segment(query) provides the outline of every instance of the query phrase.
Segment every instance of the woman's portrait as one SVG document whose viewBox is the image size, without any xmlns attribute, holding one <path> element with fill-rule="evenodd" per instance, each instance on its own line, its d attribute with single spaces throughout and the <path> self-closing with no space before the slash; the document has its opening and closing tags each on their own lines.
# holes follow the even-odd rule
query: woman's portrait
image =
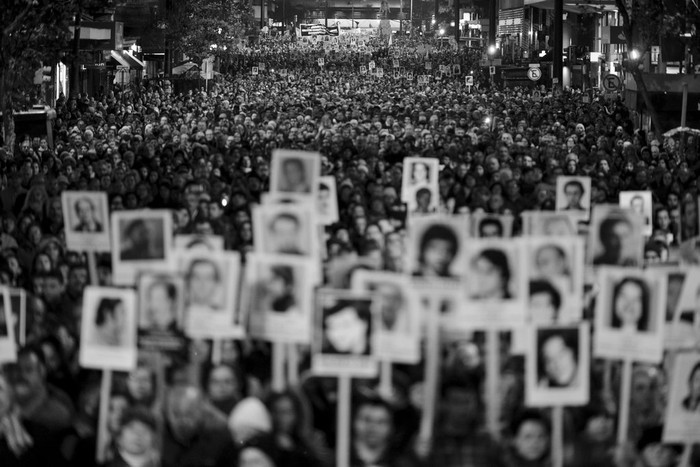
<svg viewBox="0 0 700 467">
<path fill-rule="evenodd" d="M 331 307 L 324 309 L 323 316 L 323 353 L 361 355 L 370 355 L 371 318 L 370 301 L 340 300 Z"/>
<path fill-rule="evenodd" d="M 293 267 L 289 265 L 278 265 L 270 266 L 265 280 L 260 283 L 261 289 L 260 294 L 260 298 L 266 301 L 268 305 L 265 311 L 271 311 L 277 313 L 299 312 L 297 302 L 295 295 L 295 285 L 297 281 Z"/>
<path fill-rule="evenodd" d="M 548 388 L 565 388 L 577 386 L 579 376 L 579 336 L 577 327 L 572 329 L 542 330 L 538 331 L 538 347 L 537 351 L 538 367 L 538 386 Z"/>
<path fill-rule="evenodd" d="M 494 248 L 487 248 L 480 251 L 477 255 L 473 256 L 470 262 L 470 269 L 468 274 L 468 278 L 470 285 L 470 298 L 474 300 L 500 300 L 513 298 L 510 288 L 511 276 L 511 266 L 507 254 L 502 250 Z"/>
<path fill-rule="evenodd" d="M 639 278 L 627 277 L 618 282 L 613 290 L 612 299 L 611 324 L 613 328 L 629 329 L 639 331 L 648 331 L 649 321 L 650 296 L 649 287 L 645 281 Z"/>
<path fill-rule="evenodd" d="M 142 315 L 142 328 L 152 331 L 161 332 L 173 331 L 177 329 L 178 288 L 175 284 L 167 280 L 167 278 L 162 278 L 149 283 L 145 292 L 145 300 L 141 311 Z"/>
</svg>

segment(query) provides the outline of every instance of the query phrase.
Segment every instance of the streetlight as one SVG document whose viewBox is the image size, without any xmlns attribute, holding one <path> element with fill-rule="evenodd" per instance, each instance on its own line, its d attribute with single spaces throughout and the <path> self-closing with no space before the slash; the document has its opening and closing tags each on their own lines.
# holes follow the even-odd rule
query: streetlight
<svg viewBox="0 0 700 467">
<path fill-rule="evenodd" d="M 445 30 L 446 29 L 442 28 L 439 31 L 439 33 L 441 36 L 445 34 Z"/>
<path fill-rule="evenodd" d="M 494 87 L 494 77 L 495 75 L 491 73 L 491 67 L 493 67 L 493 61 L 497 50 L 495 44 L 494 46 L 493 44 L 488 47 L 487 51 L 489 59 L 489 68 L 490 80 L 492 88 Z"/>
<path fill-rule="evenodd" d="M 633 49 L 630 53 L 630 59 L 637 61 L 640 57 L 640 53 L 637 49 Z"/>
</svg>

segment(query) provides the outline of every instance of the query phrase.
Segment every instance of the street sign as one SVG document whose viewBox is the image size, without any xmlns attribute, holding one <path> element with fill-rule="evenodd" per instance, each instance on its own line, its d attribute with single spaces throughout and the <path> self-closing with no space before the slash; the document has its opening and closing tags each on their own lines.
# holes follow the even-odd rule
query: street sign
<svg viewBox="0 0 700 467">
<path fill-rule="evenodd" d="M 117 68 L 115 69 L 120 70 L 129 70 L 130 67 L 129 66 L 119 65 L 115 67 Z"/>
<path fill-rule="evenodd" d="M 474 80 L 473 76 L 470 75 L 465 77 L 465 82 L 466 86 L 473 86 L 474 82 Z"/>
<path fill-rule="evenodd" d="M 553 84 L 557 84 L 559 83 L 559 79 L 557 78 L 553 78 L 552 81 Z"/>
<path fill-rule="evenodd" d="M 605 90 L 610 92 L 617 91 L 621 86 L 621 81 L 618 76 L 611 74 L 607 74 L 603 79 L 602 83 Z"/>
<path fill-rule="evenodd" d="M 496 73 L 496 68 L 495 66 L 491 66 L 490 65 L 489 70 L 490 75 L 495 75 Z"/>
<path fill-rule="evenodd" d="M 532 67 L 528 69 L 528 78 L 532 81 L 537 81 L 541 78 L 542 74 L 542 72 L 540 68 L 539 68 Z"/>
</svg>

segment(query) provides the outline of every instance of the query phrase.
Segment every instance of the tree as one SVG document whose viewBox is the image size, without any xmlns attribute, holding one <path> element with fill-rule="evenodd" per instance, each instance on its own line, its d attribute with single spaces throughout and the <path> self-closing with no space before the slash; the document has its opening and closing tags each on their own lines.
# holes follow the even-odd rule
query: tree
<svg viewBox="0 0 700 467">
<path fill-rule="evenodd" d="M 627 45 L 628 54 L 633 50 L 638 50 L 642 55 L 653 43 L 657 43 L 660 36 L 664 19 L 664 4 L 655 0 L 615 0 L 616 5 L 623 20 L 623 29 Z M 653 126 L 657 132 L 661 132 L 662 128 L 659 118 L 650 96 L 640 68 L 641 66 L 637 59 L 627 60 L 627 71 L 631 73 L 637 85 L 651 118 Z"/>
<path fill-rule="evenodd" d="M 14 149 L 15 138 L 14 125 L 14 112 L 22 96 L 32 90 L 34 72 L 44 64 L 52 66 L 58 62 L 61 54 L 68 47 L 71 37 L 69 27 L 72 23 L 75 7 L 75 0 L 3 0 L 3 5 L 0 9 L 0 24 L 2 28 L 0 36 L 0 112 L 2 112 L 4 145 L 11 154 Z"/>
<path fill-rule="evenodd" d="M 174 49 L 178 50 L 194 60 L 199 61 L 210 55 L 224 52 L 232 47 L 240 38 L 245 37 L 252 27 L 254 22 L 250 3 L 246 0 L 189 0 L 177 4 L 169 14 L 167 21 L 166 35 Z M 210 47 L 216 45 L 215 50 Z"/>
</svg>

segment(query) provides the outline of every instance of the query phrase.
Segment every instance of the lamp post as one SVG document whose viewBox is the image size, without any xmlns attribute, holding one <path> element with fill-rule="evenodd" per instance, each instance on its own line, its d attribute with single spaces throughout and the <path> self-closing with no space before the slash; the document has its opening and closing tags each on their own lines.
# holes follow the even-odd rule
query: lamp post
<svg viewBox="0 0 700 467">
<path fill-rule="evenodd" d="M 491 73 L 491 68 L 493 65 L 494 58 L 496 51 L 497 50 L 495 45 L 491 44 L 489 46 L 487 51 L 489 59 L 489 70 L 491 87 L 493 88 L 494 86 L 494 77 L 496 75 Z"/>
</svg>

